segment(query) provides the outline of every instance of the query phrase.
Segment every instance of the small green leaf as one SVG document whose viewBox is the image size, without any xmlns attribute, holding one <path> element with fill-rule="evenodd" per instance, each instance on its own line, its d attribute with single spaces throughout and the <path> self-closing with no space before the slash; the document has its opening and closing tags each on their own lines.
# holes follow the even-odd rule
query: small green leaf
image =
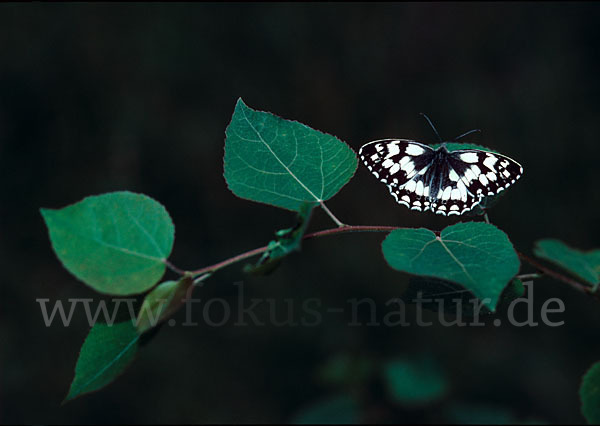
<svg viewBox="0 0 600 426">
<path fill-rule="evenodd" d="M 425 229 L 399 229 L 392 231 L 382 243 L 384 257 L 392 268 L 412 274 L 444 279 L 462 285 L 483 301 L 491 311 L 495 311 L 498 300 L 504 288 L 518 272 L 520 265 L 518 257 L 506 234 L 494 226 L 483 222 L 469 222 L 456 224 L 443 229 L 439 237 L 432 231 Z"/>
<path fill-rule="evenodd" d="M 308 406 L 303 408 L 295 414 L 290 422 L 292 424 L 359 424 L 359 408 L 355 400 L 349 396 L 343 394 L 341 395 L 333 396 L 314 403 Z"/>
<path fill-rule="evenodd" d="M 190 277 L 186 277 L 178 281 L 166 281 L 160 284 L 156 287 L 145 297 L 139 312 L 137 320 L 137 329 L 140 334 L 145 332 L 166 319 L 179 309 L 185 302 L 188 290 L 193 285 L 193 281 Z"/>
<path fill-rule="evenodd" d="M 501 303 L 509 303 L 514 300 L 522 297 L 525 293 L 525 287 L 523 283 L 520 279 L 516 278 L 515 277 L 505 289 L 502 294 L 501 299 Z"/>
<path fill-rule="evenodd" d="M 165 270 L 165 261 L 171 251 L 174 238 L 174 226 L 165 208 L 158 202 L 144 195 L 127 192 L 114 192 L 96 196 L 90 196 L 76 203 L 58 210 L 41 209 L 41 213 L 46 223 L 54 251 L 67 270 L 95 290 L 105 294 L 126 295 L 139 293 L 148 290 L 161 278 Z"/>
<path fill-rule="evenodd" d="M 276 231 L 276 239 L 269 242 L 267 251 L 263 253 L 256 265 L 246 265 L 244 269 L 245 272 L 257 275 L 265 274 L 270 272 L 279 264 L 281 259 L 294 251 L 299 251 L 300 249 L 302 238 L 308 225 L 314 204 L 310 203 L 303 203 L 300 207 L 297 216 L 296 225 L 292 228 Z"/>
<path fill-rule="evenodd" d="M 579 393 L 581 401 L 581 409 L 584 416 L 589 424 L 600 424 L 600 362 L 596 362 L 586 373 L 583 378 Z"/>
<path fill-rule="evenodd" d="M 331 135 L 320 132 L 298 122 L 283 119 L 270 113 L 253 110 L 247 106 L 239 98 L 231 121 L 226 130 L 224 165 L 224 176 L 229 188 L 233 193 L 242 198 L 297 211 L 304 202 L 316 203 L 329 199 L 337 193 L 352 177 L 357 167 L 357 159 L 355 153 L 348 145 Z"/>
<path fill-rule="evenodd" d="M 537 256 L 550 261 L 558 265 L 596 287 L 600 284 L 600 249 L 584 252 L 570 247 L 558 240 L 552 239 L 544 239 L 536 242 L 536 246 L 534 251 Z"/>
<path fill-rule="evenodd" d="M 96 323 L 90 331 L 81 348 L 75 369 L 75 375 L 65 402 L 86 393 L 97 390 L 107 385 L 117 378 L 129 365 L 133 360 L 137 352 L 139 335 L 131 321 L 110 325 L 102 323 Z"/>
<path fill-rule="evenodd" d="M 428 357 L 414 359 L 404 359 L 400 358 L 389 361 L 383 367 L 383 377 L 390 395 L 396 403 L 406 406 L 419 406 L 433 402 L 441 398 L 448 390 L 449 386 L 446 378 L 440 368 L 438 364 Z"/>
</svg>

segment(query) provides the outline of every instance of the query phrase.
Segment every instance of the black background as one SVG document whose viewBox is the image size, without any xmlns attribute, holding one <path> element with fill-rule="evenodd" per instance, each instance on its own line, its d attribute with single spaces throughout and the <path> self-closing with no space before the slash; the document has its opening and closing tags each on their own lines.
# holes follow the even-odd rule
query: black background
<svg viewBox="0 0 600 426">
<path fill-rule="evenodd" d="M 199 268 L 266 243 L 274 231 L 293 224 L 291 212 L 235 198 L 222 177 L 224 131 L 239 96 L 249 105 L 338 136 L 356 150 L 366 141 L 402 136 L 433 144 L 435 137 L 418 112 L 426 112 L 446 139 L 478 127 L 484 132 L 469 139 L 509 155 L 524 165 L 524 176 L 490 212 L 491 221 L 507 233 L 516 247 L 529 254 L 536 239 L 554 236 L 582 249 L 598 248 L 600 192 L 598 186 L 600 95 L 600 5 L 592 3 L 376 4 L 8 4 L 0 5 L 0 263 L 0 422 L 150 422 L 287 421 L 301 407 L 335 392 L 314 379 L 316 369 L 336 353 L 360 354 L 380 360 L 408 354 L 432 354 L 451 378 L 452 390 L 441 404 L 465 401 L 505 407 L 521 418 L 535 418 L 550 422 L 582 422 L 577 393 L 581 375 L 600 355 L 599 304 L 563 285 L 545 278 L 535 282 L 535 312 L 548 297 L 560 297 L 567 304 L 563 327 L 466 327 L 347 327 L 348 315 L 326 315 L 318 327 L 233 326 L 163 327 L 124 376 L 106 389 L 62 406 L 88 325 L 80 309 L 69 327 L 45 327 L 36 298 L 63 299 L 99 296 L 68 273 L 53 254 L 38 208 L 60 208 L 89 195 L 124 189 L 145 193 L 166 205 L 178 230 L 171 261 L 184 268 Z M 305 242 L 303 249 L 268 277 L 247 277 L 237 264 L 210 279 L 194 296 L 201 298 L 221 297 L 235 305 L 238 282 L 242 280 L 246 298 L 292 299 L 297 306 L 309 297 L 321 297 L 324 306 L 343 307 L 347 299 L 371 297 L 382 310 L 385 301 L 402 293 L 408 277 L 389 269 L 380 253 L 381 234 L 354 234 Z M 428 227 L 437 230 L 458 220 L 416 213 L 396 204 L 385 187 L 360 166 L 353 180 L 327 204 L 346 223 Z M 379 412 L 372 419 L 445 421 L 439 405 L 416 411 Z M 332 226 L 328 218 L 317 210 L 310 230 Z M 373 406 L 389 406 L 375 390 L 371 396 Z"/>
</svg>

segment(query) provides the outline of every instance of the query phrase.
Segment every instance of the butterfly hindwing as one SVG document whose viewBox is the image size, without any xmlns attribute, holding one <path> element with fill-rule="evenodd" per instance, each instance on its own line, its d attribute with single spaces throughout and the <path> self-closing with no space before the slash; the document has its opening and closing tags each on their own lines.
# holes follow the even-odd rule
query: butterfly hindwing
<svg viewBox="0 0 600 426">
<path fill-rule="evenodd" d="M 429 200 L 428 209 L 437 214 L 448 215 L 460 215 L 473 208 L 479 201 L 479 197 L 470 191 L 462 178 L 460 165 L 453 165 L 448 161 L 446 156 L 439 156 L 434 161 L 431 168 L 431 174 L 426 177 L 430 183 L 431 189 Z"/>
</svg>

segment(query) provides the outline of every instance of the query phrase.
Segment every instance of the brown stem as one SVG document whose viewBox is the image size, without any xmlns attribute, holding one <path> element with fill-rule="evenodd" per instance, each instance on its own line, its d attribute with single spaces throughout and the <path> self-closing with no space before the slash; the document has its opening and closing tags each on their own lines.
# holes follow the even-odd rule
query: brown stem
<svg viewBox="0 0 600 426">
<path fill-rule="evenodd" d="M 267 250 L 268 246 L 264 246 L 246 252 L 220 262 L 213 265 L 209 266 L 196 270 L 190 272 L 193 276 L 197 276 L 202 274 L 211 273 L 223 268 L 229 265 L 245 259 L 262 253 Z"/>
<path fill-rule="evenodd" d="M 355 226 L 345 225 L 340 227 L 328 229 L 307 234 L 303 236 L 303 240 L 338 234 L 356 232 L 390 232 L 399 228 L 392 226 Z M 195 276 L 211 272 L 212 273 L 229 265 L 265 252 L 268 248 L 268 246 L 264 246 L 246 252 L 225 260 L 216 264 L 192 271 L 187 272 Z"/>
<path fill-rule="evenodd" d="M 525 261 L 534 267 L 540 272 L 557 280 L 565 283 L 569 285 L 579 291 L 596 298 L 600 300 L 600 295 L 593 293 L 591 287 L 587 285 L 581 283 L 567 276 L 553 270 L 545 266 L 539 262 L 522 253 L 517 251 L 518 256 Z"/>
<path fill-rule="evenodd" d="M 311 233 L 304 235 L 303 239 L 307 239 L 320 237 L 324 236 L 344 233 L 361 232 L 390 232 L 396 229 L 401 229 L 398 227 L 391 226 L 361 225 L 353 226 L 349 225 L 345 225 L 342 227 L 328 229 Z"/>
<path fill-rule="evenodd" d="M 165 264 L 174 271 L 182 275 L 190 275 L 197 277 L 203 274 L 210 274 L 232 264 L 265 252 L 269 246 L 264 246 L 240 254 L 215 264 L 199 269 L 191 271 L 184 271 L 165 260 Z M 600 300 L 600 294 L 594 293 L 591 287 L 553 270 L 545 266 L 539 262 L 522 253 L 517 251 L 518 256 L 524 261 L 528 263 L 540 272 L 557 280 L 567 284 L 579 291 Z M 360 225 L 354 226 L 348 225 L 344 225 L 339 227 L 318 231 L 304 235 L 303 240 L 338 234 L 358 232 L 390 232 L 396 229 L 400 227 L 388 226 Z M 435 235 L 439 235 L 438 231 Z"/>
</svg>

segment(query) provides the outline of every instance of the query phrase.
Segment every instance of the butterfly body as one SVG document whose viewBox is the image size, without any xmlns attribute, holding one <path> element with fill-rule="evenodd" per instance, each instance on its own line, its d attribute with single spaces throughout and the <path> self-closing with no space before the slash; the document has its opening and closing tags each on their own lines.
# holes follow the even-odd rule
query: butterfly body
<svg viewBox="0 0 600 426">
<path fill-rule="evenodd" d="M 447 143 L 443 143 L 436 150 L 429 146 L 412 140 L 400 139 L 385 139 L 367 143 L 358 151 L 362 161 L 375 177 L 385 184 L 397 202 L 417 211 L 431 211 L 437 214 L 448 215 L 461 215 L 473 209 L 486 197 L 496 195 L 510 186 L 522 175 L 523 169 L 517 162 L 503 155 L 479 149 L 469 149 L 449 150 Z"/>
</svg>

